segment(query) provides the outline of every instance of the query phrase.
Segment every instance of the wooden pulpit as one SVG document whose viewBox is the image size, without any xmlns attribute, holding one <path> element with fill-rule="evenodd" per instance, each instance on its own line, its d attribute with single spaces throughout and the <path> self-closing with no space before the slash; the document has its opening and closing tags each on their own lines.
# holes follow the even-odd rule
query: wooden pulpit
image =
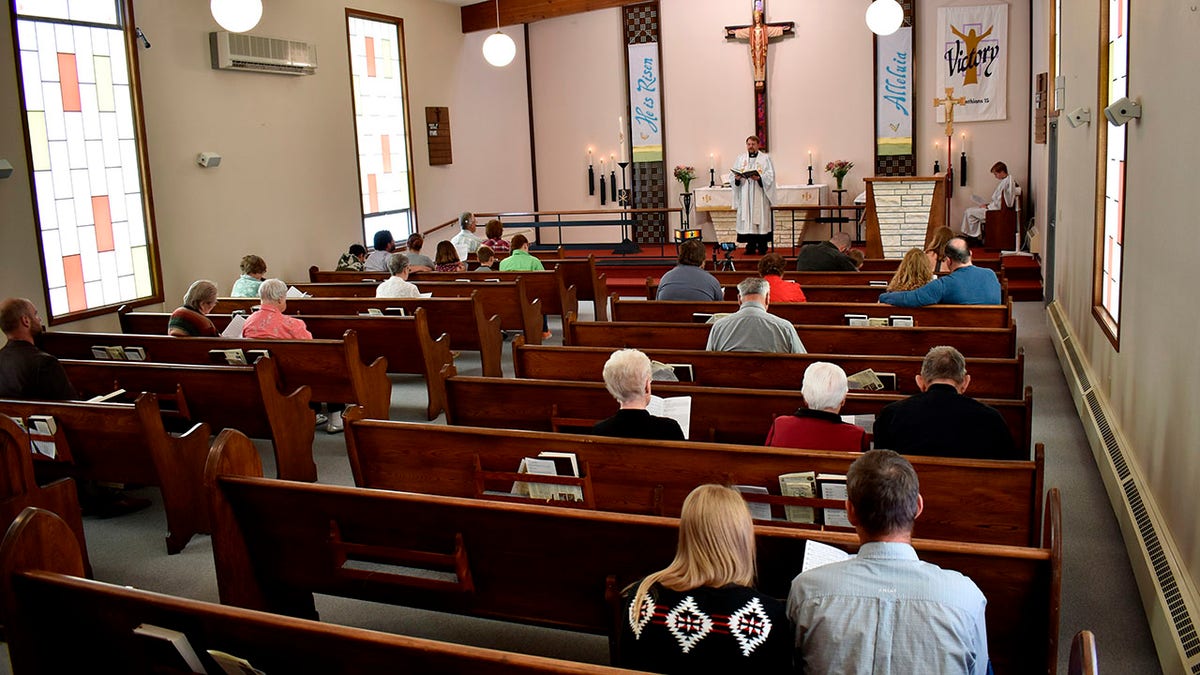
<svg viewBox="0 0 1200 675">
<path fill-rule="evenodd" d="M 865 177 L 867 199 L 864 218 L 866 225 L 866 254 L 868 258 L 901 258 L 911 247 L 923 248 L 935 229 L 947 224 L 946 199 L 948 178 L 944 176 Z"/>
</svg>

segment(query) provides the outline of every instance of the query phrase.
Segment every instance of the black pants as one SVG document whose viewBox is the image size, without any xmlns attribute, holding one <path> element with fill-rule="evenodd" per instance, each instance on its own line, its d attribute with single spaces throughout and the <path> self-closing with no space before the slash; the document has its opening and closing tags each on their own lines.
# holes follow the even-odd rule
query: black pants
<svg viewBox="0 0 1200 675">
<path fill-rule="evenodd" d="M 765 234 L 737 234 L 737 241 L 745 243 L 745 252 L 749 255 L 764 255 L 768 253 L 768 245 L 771 241 L 773 237 L 773 233 Z"/>
</svg>

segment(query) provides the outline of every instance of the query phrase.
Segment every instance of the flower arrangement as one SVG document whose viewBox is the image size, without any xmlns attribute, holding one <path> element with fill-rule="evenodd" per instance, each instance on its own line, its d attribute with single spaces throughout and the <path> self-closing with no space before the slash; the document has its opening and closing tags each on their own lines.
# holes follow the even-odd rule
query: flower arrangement
<svg viewBox="0 0 1200 675">
<path fill-rule="evenodd" d="M 683 184 L 684 192 L 690 192 L 690 184 L 697 176 L 696 172 L 694 167 L 685 165 L 677 165 L 674 169 L 673 174 L 676 179 Z"/>
<path fill-rule="evenodd" d="M 834 160 L 826 164 L 825 171 L 831 174 L 836 179 L 838 190 L 842 189 L 843 180 L 850 170 L 854 165 L 853 161 L 843 160 Z"/>
</svg>

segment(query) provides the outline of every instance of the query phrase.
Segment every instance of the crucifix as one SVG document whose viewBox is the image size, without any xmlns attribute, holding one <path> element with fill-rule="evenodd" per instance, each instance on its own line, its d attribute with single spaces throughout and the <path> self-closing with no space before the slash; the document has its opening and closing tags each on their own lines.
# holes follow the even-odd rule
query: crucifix
<svg viewBox="0 0 1200 675">
<path fill-rule="evenodd" d="M 946 214 L 948 219 L 950 210 L 950 199 L 952 198 L 953 188 L 952 142 L 953 134 L 954 106 L 965 105 L 966 101 L 965 97 L 954 97 L 954 87 L 945 87 L 945 98 L 934 98 L 933 103 L 935 110 L 940 107 L 944 109 L 945 117 L 945 132 L 947 136 L 947 166 Z"/>
<path fill-rule="evenodd" d="M 765 11 L 764 4 L 766 0 L 754 0 L 752 17 L 754 22 L 749 25 L 724 27 L 726 40 L 748 40 L 754 73 L 755 105 L 755 129 L 762 149 L 766 150 L 768 146 L 767 131 L 767 104 L 766 65 L 768 45 L 771 40 L 794 33 L 794 22 L 784 22 L 766 23 L 764 19 Z"/>
</svg>

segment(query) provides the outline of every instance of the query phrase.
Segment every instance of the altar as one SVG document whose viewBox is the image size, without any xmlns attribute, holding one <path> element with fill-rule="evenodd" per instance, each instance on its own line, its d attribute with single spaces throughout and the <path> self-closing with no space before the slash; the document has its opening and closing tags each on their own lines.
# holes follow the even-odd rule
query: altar
<svg viewBox="0 0 1200 675">
<path fill-rule="evenodd" d="M 732 206 L 732 187 L 704 187 L 695 189 L 695 208 L 698 213 L 707 213 L 711 218 L 718 242 L 736 241 L 736 214 Z M 778 208 L 794 207 L 809 207 L 829 204 L 829 186 L 825 184 L 809 185 L 781 185 L 776 187 L 776 202 L 774 206 Z M 819 216 L 820 212 L 807 210 L 794 213 L 786 223 L 777 218 L 775 222 L 775 245 L 787 245 L 787 239 L 796 238 L 790 245 L 797 246 L 803 242 L 807 223 Z"/>
</svg>

